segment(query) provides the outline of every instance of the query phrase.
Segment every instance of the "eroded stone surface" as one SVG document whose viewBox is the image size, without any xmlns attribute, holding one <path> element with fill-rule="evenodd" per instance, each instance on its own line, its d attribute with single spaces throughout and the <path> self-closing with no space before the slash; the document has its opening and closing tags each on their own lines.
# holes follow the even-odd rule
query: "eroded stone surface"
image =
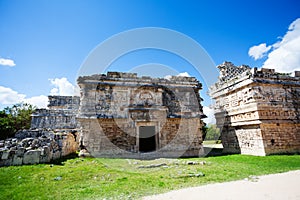
<svg viewBox="0 0 300 200">
<path fill-rule="evenodd" d="M 275 72 L 274 69 L 258 69 L 245 66 L 236 67 L 232 63 L 226 62 L 218 66 L 220 70 L 220 76 L 218 82 L 210 88 L 210 96 L 215 100 L 214 108 L 218 127 L 222 129 L 222 142 L 224 147 L 224 151 L 230 153 L 237 153 L 257 155 L 265 155 L 281 153 L 293 153 L 300 152 L 300 76 L 299 72 L 295 72 L 295 76 Z"/>
<path fill-rule="evenodd" d="M 38 164 L 40 160 L 39 158 L 41 153 L 41 151 L 37 150 L 31 150 L 27 151 L 24 155 L 23 160 L 23 164 Z"/>
<path fill-rule="evenodd" d="M 202 151 L 202 129 L 203 123 L 201 119 L 204 117 L 200 103 L 201 99 L 199 93 L 201 85 L 194 77 L 173 77 L 169 80 L 160 78 L 140 77 L 133 73 L 108 72 L 107 74 L 79 77 L 78 84 L 81 89 L 81 103 L 77 119 L 80 123 L 82 132 L 81 141 L 82 146 L 94 156 L 121 157 L 134 157 L 138 158 L 149 157 L 165 157 L 192 156 L 198 156 Z M 146 129 L 152 130 L 153 140 L 144 140 L 143 135 Z M 152 147 L 147 147 L 148 143 L 152 143 Z"/>
<path fill-rule="evenodd" d="M 80 156 L 125 157 L 148 158 L 164 157 L 195 156 L 203 154 L 202 139 L 202 131 L 203 123 L 201 119 L 206 116 L 202 113 L 201 99 L 199 93 L 201 85 L 194 77 L 174 77 L 167 79 L 144 77 L 139 77 L 135 74 L 130 73 L 110 72 L 106 75 L 95 75 L 84 77 L 79 77 L 78 83 L 81 88 L 81 97 L 55 96 L 49 96 L 49 104 L 47 109 L 37 109 L 32 116 L 31 129 L 19 131 L 14 137 L 0 142 L 0 166 L 43 163 L 60 158 L 81 149 Z M 143 127 L 150 128 L 154 135 L 143 134 Z M 152 143 L 152 147 L 147 147 L 148 142 Z"/>
<path fill-rule="evenodd" d="M 58 129 L 74 129 L 78 128 L 78 124 L 76 120 L 76 116 L 79 108 L 80 101 L 80 97 L 74 96 L 49 96 L 49 101 L 48 108 L 46 109 L 37 109 L 34 114 L 33 112 L 32 119 L 31 128 L 34 129 L 49 129 L 53 130 Z"/>
<path fill-rule="evenodd" d="M 49 96 L 49 104 L 47 109 L 37 109 L 32 116 L 31 130 L 21 130 L 16 133 L 14 138 L 9 138 L 0 142 L 0 166 L 45 163 L 55 160 L 67 155 L 74 153 L 79 150 L 79 125 L 76 119 L 79 107 L 80 99 L 79 97 L 65 96 Z"/>
<path fill-rule="evenodd" d="M 17 133 L 18 138 L 14 138 L 15 140 L 8 139 L 11 143 L 6 143 L 11 145 L 0 148 L 0 166 L 19 165 L 25 164 L 29 164 L 46 163 L 51 161 L 57 159 L 75 152 L 79 149 L 79 136 L 78 132 L 72 131 L 56 132 L 52 131 L 40 130 L 24 130 Z"/>
</svg>

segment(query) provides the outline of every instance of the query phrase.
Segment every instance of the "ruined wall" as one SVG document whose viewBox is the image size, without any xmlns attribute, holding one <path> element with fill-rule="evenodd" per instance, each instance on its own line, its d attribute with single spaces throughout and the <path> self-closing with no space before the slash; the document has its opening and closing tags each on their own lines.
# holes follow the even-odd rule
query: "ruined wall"
<svg viewBox="0 0 300 200">
<path fill-rule="evenodd" d="M 127 73 L 110 72 L 106 75 L 96 75 L 84 77 L 79 77 L 78 84 L 81 89 L 81 103 L 77 118 L 81 125 L 82 129 L 82 134 L 81 138 L 82 144 L 93 156 L 122 157 L 134 157 L 138 158 L 149 157 L 175 157 L 181 152 L 179 156 L 183 154 L 187 151 L 185 155 L 196 156 L 202 148 L 202 129 L 203 123 L 200 118 L 204 117 L 199 92 L 201 85 L 195 78 L 187 77 L 174 77 L 170 80 L 157 78 L 143 77 L 139 77 L 135 74 Z M 148 152 L 144 153 L 140 151 L 140 127 L 155 127 L 155 147 L 152 152 Z"/>
<path fill-rule="evenodd" d="M 47 109 L 38 109 L 33 113 L 31 126 L 30 130 L 22 130 L 16 133 L 15 137 L 0 141 L 0 166 L 4 166 L 28 164 L 46 163 L 63 157 L 73 153 L 79 150 L 79 125 L 75 118 L 78 111 L 80 101 L 79 97 L 63 96 L 48 96 L 49 104 Z"/>
<path fill-rule="evenodd" d="M 78 82 L 81 89 L 81 97 L 55 96 L 49 96 L 49 104 L 47 109 L 37 109 L 32 116 L 31 129 L 20 131 L 15 138 L 0 141 L 0 166 L 46 163 L 75 152 L 80 148 L 84 153 L 79 154 L 106 157 L 120 157 L 145 158 L 191 156 L 198 156 L 203 153 L 202 140 L 202 128 L 204 124 L 201 119 L 205 117 L 200 103 L 202 99 L 199 94 L 202 85 L 193 77 L 173 77 L 169 80 L 165 79 L 145 77 L 139 77 L 135 74 L 114 72 L 110 72 L 106 75 L 96 75 L 78 78 Z M 142 138 L 143 127 L 153 127 L 153 143 L 149 150 L 142 149 L 143 145 L 147 144 L 147 139 Z"/>
<path fill-rule="evenodd" d="M 24 130 L 18 132 L 15 137 L 0 141 L 0 166 L 5 166 L 18 165 L 29 164 L 48 163 L 52 161 L 73 153 L 77 151 L 79 147 L 79 135 L 76 131 L 70 132 L 58 132 L 39 130 Z"/>
<path fill-rule="evenodd" d="M 78 124 L 76 120 L 76 116 L 79 108 L 80 101 L 80 97 L 72 96 L 50 96 L 48 97 L 49 101 L 48 108 L 46 109 L 37 109 L 32 115 L 31 129 L 52 129 L 50 130 L 59 129 L 74 129 L 78 128 Z"/>
<path fill-rule="evenodd" d="M 226 62 L 219 66 L 220 74 L 219 81 L 211 87 L 211 95 L 215 101 L 215 113 L 217 124 L 222 129 L 222 140 L 225 152 L 258 155 L 266 155 L 280 153 L 289 153 L 300 152 L 299 140 L 294 139 L 299 138 L 300 130 L 299 131 L 300 115 L 299 111 L 300 105 L 300 77 L 298 72 L 295 72 L 296 76 L 291 76 L 287 74 L 278 73 L 271 69 L 263 69 L 259 70 L 245 66 L 237 67 L 230 63 Z"/>
</svg>

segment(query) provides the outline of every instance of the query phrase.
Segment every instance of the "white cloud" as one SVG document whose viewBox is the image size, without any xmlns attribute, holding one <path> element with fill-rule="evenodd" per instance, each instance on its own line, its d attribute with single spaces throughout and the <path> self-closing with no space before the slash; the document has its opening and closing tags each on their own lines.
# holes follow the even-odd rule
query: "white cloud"
<svg viewBox="0 0 300 200">
<path fill-rule="evenodd" d="M 189 72 L 182 72 L 178 74 L 175 76 L 186 77 L 192 77 L 187 73 Z M 172 75 L 167 75 L 163 78 L 170 80 L 172 77 Z"/>
<path fill-rule="evenodd" d="M 50 90 L 50 95 L 54 95 L 69 96 L 78 95 L 79 93 L 77 87 L 73 86 L 67 79 L 67 78 L 64 77 L 62 78 L 49 79 L 52 85 L 54 85 L 54 88 Z"/>
<path fill-rule="evenodd" d="M 14 104 L 23 102 L 28 103 L 29 103 L 38 107 L 39 108 L 44 108 L 46 107 L 48 102 L 48 98 L 46 96 L 42 95 L 34 97 L 28 98 L 27 99 L 25 94 L 21 94 L 16 91 L 15 91 L 10 88 L 4 87 L 5 86 L 0 86 L 0 104 L 4 105 L 5 106 L 9 106 Z"/>
<path fill-rule="evenodd" d="M 191 77 L 188 72 L 183 72 L 181 73 L 180 73 L 177 75 L 175 76 L 187 77 Z"/>
<path fill-rule="evenodd" d="M 8 87 L 0 86 L 0 108 L 6 106 L 10 106 L 17 103 L 21 103 L 22 102 L 31 104 L 39 108 L 46 108 L 48 103 L 48 97 L 44 95 L 35 96 L 27 98 L 25 94 L 21 94 Z M 52 85 L 55 87 L 51 89 L 50 94 L 51 95 L 59 95 L 66 96 L 79 95 L 79 88 L 74 86 L 65 78 L 57 78 L 53 79 L 50 79 Z"/>
<path fill-rule="evenodd" d="M 39 108 L 46 108 L 48 104 L 48 97 L 44 95 L 39 95 L 41 96 L 35 96 L 30 98 L 24 99 L 24 102 L 28 103 L 32 105 L 34 105 Z"/>
<path fill-rule="evenodd" d="M 166 75 L 164 78 L 168 80 L 169 80 L 173 77 L 170 75 Z"/>
<path fill-rule="evenodd" d="M 266 46 L 266 43 L 262 43 L 262 44 L 255 46 L 251 47 L 248 52 L 248 54 L 249 56 L 255 58 L 253 59 L 257 60 L 264 57 L 269 50 L 270 50 L 272 46 Z"/>
<path fill-rule="evenodd" d="M 3 104 L 13 104 L 21 102 L 24 98 L 25 100 L 26 95 L 23 94 L 19 94 L 19 93 L 15 91 L 10 88 L 4 87 L 5 86 L 0 86 L 0 103 Z"/>
<path fill-rule="evenodd" d="M 0 58 L 0 65 L 13 67 L 13 66 L 17 65 L 14 63 L 14 60 L 8 59 Z"/>
<path fill-rule="evenodd" d="M 274 68 L 279 72 L 283 72 L 287 73 L 295 71 L 295 70 L 300 71 L 300 18 L 297 18 L 289 27 L 289 29 L 282 39 L 278 42 L 273 45 L 274 50 L 268 54 L 268 59 L 264 62 L 263 67 L 268 68 Z"/>
<path fill-rule="evenodd" d="M 267 58 L 262 67 L 265 68 L 274 68 L 277 72 L 281 72 L 288 73 L 295 71 L 300 71 L 300 17 L 290 24 L 290 25 L 287 32 L 286 33 L 279 41 L 274 44 L 268 47 L 272 46 L 272 48 L 270 52 L 267 56 Z"/>
<path fill-rule="evenodd" d="M 216 122 L 215 116 L 214 115 L 214 111 L 213 109 L 206 106 L 203 106 L 203 110 L 204 114 L 208 117 L 202 120 L 207 124 L 215 124 Z"/>
</svg>

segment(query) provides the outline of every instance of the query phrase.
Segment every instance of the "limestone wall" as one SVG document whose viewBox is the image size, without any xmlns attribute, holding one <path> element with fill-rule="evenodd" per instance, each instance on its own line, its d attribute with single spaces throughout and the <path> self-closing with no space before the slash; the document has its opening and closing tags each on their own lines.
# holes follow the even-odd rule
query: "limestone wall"
<svg viewBox="0 0 300 200">
<path fill-rule="evenodd" d="M 55 96 L 51 95 L 53 96 L 48 96 L 49 104 L 48 103 L 48 108 L 54 110 L 78 110 L 80 102 L 80 97 L 76 96 Z"/>
<path fill-rule="evenodd" d="M 242 66 L 238 68 L 231 63 L 226 62 L 217 67 L 221 70 L 218 82 L 210 88 L 210 93 L 215 102 L 214 108 L 218 127 L 220 127 L 222 132 L 222 140 L 225 152 L 232 153 L 238 153 L 256 155 L 266 155 L 280 153 L 289 153 L 300 152 L 300 146 L 298 140 L 294 141 L 295 138 L 299 138 L 300 110 L 300 80 L 299 73 L 295 72 L 296 76 L 291 76 L 288 74 L 277 73 L 272 69 L 259 69 Z M 271 140 L 278 142 L 278 145 L 270 143 Z"/>
<path fill-rule="evenodd" d="M 286 123 L 277 123 L 275 124 L 263 124 L 261 127 L 262 133 L 264 140 L 265 151 L 267 155 L 271 154 L 292 153 L 299 153 L 300 151 L 300 124 Z"/>
<path fill-rule="evenodd" d="M 78 124 L 76 120 L 76 116 L 79 108 L 80 99 L 79 97 L 71 96 L 49 96 L 49 101 L 48 108 L 46 109 L 37 109 L 32 115 L 31 129 L 48 129 L 52 130 L 57 129 L 74 129 L 79 128 Z"/>
<path fill-rule="evenodd" d="M 201 83 L 192 77 L 173 77 L 169 80 L 160 78 L 139 77 L 135 74 L 114 72 L 108 72 L 108 75 L 96 75 L 81 77 L 78 78 L 78 84 L 81 90 L 81 100 L 78 118 L 103 117 L 126 118 L 128 117 L 128 111 L 132 108 L 148 108 L 167 109 L 167 115 L 178 115 L 188 117 L 204 117 L 201 102 L 202 100 L 199 94 L 199 91 L 202 87 Z"/>
<path fill-rule="evenodd" d="M 82 128 L 82 134 L 81 138 L 82 144 L 93 156 L 122 157 L 177 157 L 184 154 L 197 156 L 202 148 L 202 129 L 203 123 L 200 119 L 206 116 L 202 112 L 201 99 L 199 92 L 201 85 L 195 78 L 189 77 L 173 77 L 169 80 L 165 79 L 145 77 L 139 77 L 135 74 L 114 72 L 110 72 L 106 75 L 95 75 L 83 77 L 79 77 L 78 81 L 81 91 L 81 102 L 77 118 Z M 155 142 L 153 152 L 141 153 L 139 141 L 139 134 L 140 127 L 154 127 L 155 133 Z"/>
<path fill-rule="evenodd" d="M 91 156 L 98 157 L 109 157 L 144 158 L 167 157 L 190 156 L 199 156 L 203 155 L 202 138 L 202 134 L 201 129 L 203 125 L 200 121 L 200 119 L 169 119 L 162 125 L 157 122 L 140 122 L 135 126 L 130 126 L 127 120 L 119 119 L 96 119 L 92 120 L 88 119 L 80 119 L 80 123 L 82 124 L 82 135 L 81 137 L 82 145 L 86 147 Z M 138 128 L 141 126 L 148 126 L 152 126 L 156 125 L 162 129 L 157 130 L 157 145 L 155 151 L 147 153 L 139 153 L 139 145 Z"/>
</svg>

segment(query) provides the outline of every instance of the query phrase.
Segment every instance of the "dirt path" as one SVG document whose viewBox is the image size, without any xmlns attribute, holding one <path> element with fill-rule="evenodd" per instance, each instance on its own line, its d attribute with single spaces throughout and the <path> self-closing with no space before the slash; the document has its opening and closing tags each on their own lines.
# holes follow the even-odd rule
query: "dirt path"
<svg viewBox="0 0 300 200">
<path fill-rule="evenodd" d="M 275 174 L 249 178 L 249 180 L 245 180 L 222 183 L 213 184 L 197 187 L 188 188 L 169 192 L 167 193 L 152 196 L 144 197 L 144 200 L 185 200 L 210 200 L 214 199 L 227 200 L 241 200 L 239 199 L 248 200 L 289 200 L 300 200 L 300 170 L 277 174 Z"/>
</svg>

